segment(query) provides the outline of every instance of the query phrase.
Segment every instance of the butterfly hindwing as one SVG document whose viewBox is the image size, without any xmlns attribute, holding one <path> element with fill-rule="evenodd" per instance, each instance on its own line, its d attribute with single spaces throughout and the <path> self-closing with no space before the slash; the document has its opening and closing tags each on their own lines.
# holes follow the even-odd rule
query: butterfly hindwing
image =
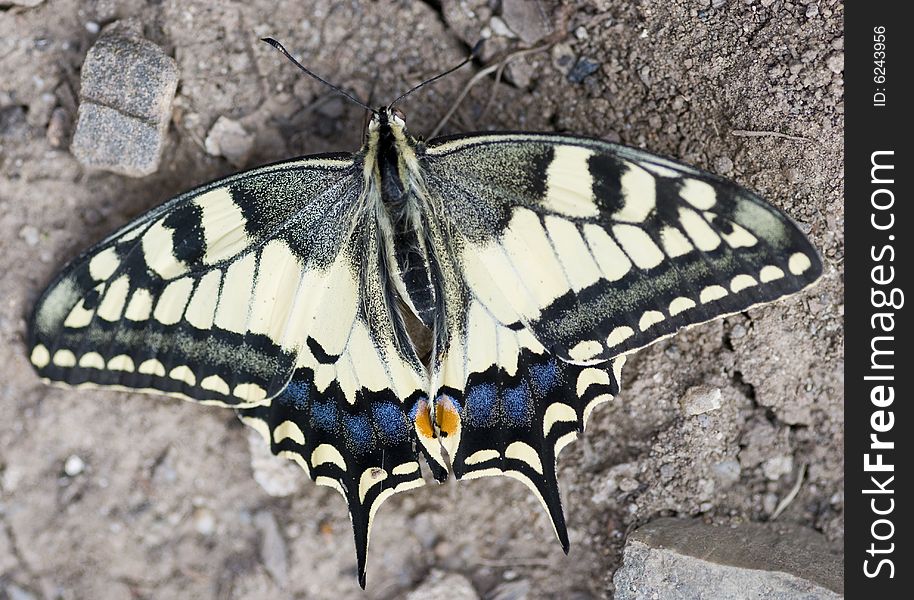
<svg viewBox="0 0 914 600">
<path fill-rule="evenodd" d="M 416 416 L 426 405 L 426 374 L 388 297 L 385 257 L 377 250 L 382 247 L 375 222 L 368 219 L 356 223 L 352 236 L 328 272 L 325 299 L 303 313 L 313 322 L 303 328 L 309 332 L 308 340 L 298 354 L 295 372 L 288 386 L 267 405 L 238 410 L 243 421 L 258 430 L 270 444 L 274 453 L 296 461 L 316 483 L 337 489 L 347 501 L 354 532 L 360 582 L 364 585 L 368 542 L 373 517 L 380 504 L 392 494 L 423 485 L 415 444 Z"/>
</svg>

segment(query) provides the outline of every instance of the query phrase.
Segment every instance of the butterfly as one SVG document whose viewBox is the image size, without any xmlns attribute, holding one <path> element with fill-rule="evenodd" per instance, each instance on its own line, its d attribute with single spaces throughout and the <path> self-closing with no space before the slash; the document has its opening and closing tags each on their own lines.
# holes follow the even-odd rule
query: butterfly
<svg viewBox="0 0 914 600">
<path fill-rule="evenodd" d="M 504 475 L 523 481 L 543 504 L 565 552 L 569 544 L 555 472 L 559 451 L 581 434 L 593 408 L 617 395 L 626 355 L 686 328 L 795 293 L 813 284 L 823 272 L 819 255 L 796 225 L 775 207 L 731 181 L 651 153 L 586 137 L 539 133 L 476 133 L 422 141 L 409 135 L 402 112 L 390 105 L 372 110 L 360 151 L 308 156 L 245 171 L 191 190 L 138 217 L 78 257 L 49 285 L 33 311 L 28 340 L 31 363 L 43 379 L 75 386 L 91 385 L 154 392 L 234 409 L 242 420 L 260 433 L 276 454 L 297 462 L 316 483 L 337 489 L 347 502 L 354 532 L 359 580 L 364 588 L 369 533 L 376 510 L 391 495 L 423 485 L 419 455 L 437 481 Z M 431 348 L 421 351 L 411 330 L 427 331 Z"/>
</svg>

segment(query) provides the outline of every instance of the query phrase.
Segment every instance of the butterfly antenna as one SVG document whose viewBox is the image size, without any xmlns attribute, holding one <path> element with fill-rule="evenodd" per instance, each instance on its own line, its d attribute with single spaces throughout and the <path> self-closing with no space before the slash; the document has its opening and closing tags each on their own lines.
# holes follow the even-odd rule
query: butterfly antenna
<svg viewBox="0 0 914 600">
<path fill-rule="evenodd" d="M 284 56 L 306 74 L 346 97 L 356 104 L 376 114 L 377 110 L 364 103 L 343 89 L 327 81 L 308 69 L 298 61 L 286 50 L 282 44 L 273 38 L 268 37 L 260 39 L 281 52 Z"/>
<path fill-rule="evenodd" d="M 470 55 L 458 64 L 444 72 L 422 82 L 404 93 L 388 105 L 388 110 L 396 104 L 417 90 L 442 78 L 459 69 L 477 57 L 481 52 L 484 40 L 480 39 L 475 45 L 471 51 Z"/>
</svg>

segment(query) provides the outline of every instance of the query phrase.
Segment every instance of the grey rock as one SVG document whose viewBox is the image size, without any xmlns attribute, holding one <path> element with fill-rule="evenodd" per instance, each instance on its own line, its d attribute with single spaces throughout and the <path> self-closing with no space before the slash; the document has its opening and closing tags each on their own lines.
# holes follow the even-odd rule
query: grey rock
<svg viewBox="0 0 914 600">
<path fill-rule="evenodd" d="M 527 44 L 533 44 L 551 33 L 552 29 L 551 24 L 547 21 L 548 14 L 542 2 L 538 0 L 502 0 L 502 18 L 505 24 L 512 31 L 523 41 Z"/>
<path fill-rule="evenodd" d="M 112 34 L 101 37 L 88 53 L 81 72 L 81 100 L 71 151 L 84 166 L 136 177 L 152 174 L 158 167 L 178 78 L 176 62 L 152 42 L 134 36 Z"/>
<path fill-rule="evenodd" d="M 728 459 L 713 465 L 712 472 L 719 483 L 726 487 L 736 483 L 739 479 L 741 472 L 741 467 L 738 461 L 734 459 Z"/>
<path fill-rule="evenodd" d="M 286 543 L 280 531 L 275 518 L 270 511 L 260 511 L 254 517 L 254 524 L 260 531 L 262 536 L 260 550 L 261 560 L 268 573 L 280 587 L 285 587 L 288 580 L 288 563 Z"/>
<path fill-rule="evenodd" d="M 10 5 L 31 8 L 35 7 L 43 3 L 46 0 L 6 0 Z M 0 3 L 1 4 L 5 3 Z"/>
<path fill-rule="evenodd" d="M 429 598 L 447 598 L 451 600 L 478 600 L 479 596 L 468 579 L 462 575 L 455 573 L 446 573 L 442 571 L 435 570 L 416 588 L 406 596 L 406 600 L 425 600 Z"/>
<path fill-rule="evenodd" d="M 163 134 L 155 127 L 141 120 L 131 117 L 111 108 L 93 103 L 84 103 L 80 105 L 76 129 L 70 150 L 80 163 L 87 167 L 109 171 L 133 177 L 141 177 L 155 172 L 158 167 L 163 145 Z"/>
<path fill-rule="evenodd" d="M 174 59 L 166 55 L 159 46 L 142 38 L 120 34 L 102 36 L 89 51 L 82 68 L 80 96 L 82 100 L 113 107 L 126 114 L 148 121 L 158 121 L 167 114 L 170 109 L 177 83 L 177 67 Z"/>
<path fill-rule="evenodd" d="M 630 535 L 625 547 L 622 567 L 615 573 L 616 600 L 641 600 L 743 598 L 759 600 L 831 600 L 843 597 L 843 557 L 829 547 L 823 536 L 809 529 L 768 524 L 746 523 L 736 527 L 713 526 L 696 519 L 661 518 L 641 527 Z"/>
</svg>

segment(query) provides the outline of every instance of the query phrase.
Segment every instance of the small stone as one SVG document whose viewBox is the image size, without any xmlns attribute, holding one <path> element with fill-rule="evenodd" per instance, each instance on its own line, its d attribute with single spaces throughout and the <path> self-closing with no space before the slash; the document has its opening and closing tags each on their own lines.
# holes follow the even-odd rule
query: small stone
<svg viewBox="0 0 914 600">
<path fill-rule="evenodd" d="M 573 83 L 580 83 L 588 76 L 596 72 L 600 67 L 600 63 L 594 61 L 585 57 L 580 57 L 567 75 L 568 80 Z"/>
<path fill-rule="evenodd" d="M 589 35 L 587 30 L 584 26 L 580 26 L 575 29 L 574 34 L 577 39 L 582 41 L 588 39 Z"/>
<path fill-rule="evenodd" d="M 99 33 L 100 29 L 100 24 L 94 21 L 87 21 L 84 25 L 85 28 L 90 34 L 95 35 Z"/>
<path fill-rule="evenodd" d="M 502 18 L 507 27 L 528 44 L 533 44 L 552 32 L 551 24 L 546 21 L 547 14 L 545 8 L 540 0 L 502 0 Z"/>
<path fill-rule="evenodd" d="M 503 37 L 510 38 L 516 38 L 517 36 L 506 24 L 503 19 L 497 16 L 493 16 L 489 22 L 489 26 L 493 34 Z"/>
<path fill-rule="evenodd" d="M 85 470 L 85 463 L 78 455 L 70 455 L 66 460 L 64 466 L 64 473 L 70 477 L 75 477 L 80 474 Z"/>
<path fill-rule="evenodd" d="M 719 174 L 723 175 L 727 175 L 732 172 L 734 165 L 732 161 L 729 157 L 725 156 L 720 156 L 714 159 L 714 170 Z"/>
<path fill-rule="evenodd" d="M 512 581 L 505 581 L 494 588 L 486 597 L 492 600 L 528 600 L 532 587 L 531 581 L 524 579 L 516 579 Z"/>
<path fill-rule="evenodd" d="M 712 8 L 717 9 L 721 8 L 726 5 L 727 1 L 728 0 L 712 0 Z"/>
<path fill-rule="evenodd" d="M 39 128 L 46 127 L 50 120 L 51 115 L 57 104 L 57 97 L 52 93 L 46 92 L 41 94 L 32 102 L 29 105 L 27 116 L 27 121 L 31 126 Z"/>
<path fill-rule="evenodd" d="M 6 596 L 9 600 L 35 600 L 36 597 L 30 592 L 12 583 L 8 583 L 5 588 Z M 42 1 L 43 0 L 39 0 L 36 5 Z"/>
<path fill-rule="evenodd" d="M 52 111 L 46 130 L 46 138 L 50 146 L 54 148 L 63 148 L 69 134 L 70 124 L 70 116 L 66 109 L 58 107 Z"/>
<path fill-rule="evenodd" d="M 406 600 L 426 600 L 430 598 L 447 598 L 451 600 L 478 600 L 479 596 L 468 579 L 464 576 L 456 573 L 448 573 L 434 569 L 429 576 L 416 588 L 406 596 Z"/>
<path fill-rule="evenodd" d="M 838 74 L 842 73 L 844 70 L 845 61 L 844 54 L 841 52 L 832 54 L 826 61 L 827 66 L 833 73 Z"/>
<path fill-rule="evenodd" d="M 301 468 L 290 460 L 273 455 L 269 446 L 256 431 L 250 430 L 248 435 L 249 449 L 251 456 L 251 466 L 255 481 L 270 495 L 276 497 L 284 497 L 292 494 L 299 490 L 302 483 L 304 474 Z"/>
<path fill-rule="evenodd" d="M 739 480 L 741 473 L 741 468 L 739 462 L 734 459 L 730 459 L 719 462 L 712 466 L 712 471 L 718 481 L 725 486 L 729 486 L 735 483 Z"/>
<path fill-rule="evenodd" d="M 39 243 L 40 237 L 38 229 L 31 225 L 24 225 L 19 232 L 19 237 L 24 240 L 27 245 L 34 247 Z"/>
<path fill-rule="evenodd" d="M 200 535 L 209 536 L 215 532 L 216 524 L 215 517 L 211 511 L 204 507 L 199 507 L 194 510 L 192 517 L 194 528 Z"/>
<path fill-rule="evenodd" d="M 8 3 L 14 6 L 19 6 L 23 7 L 30 8 L 36 7 L 44 2 L 46 0 L 7 0 Z"/>
<path fill-rule="evenodd" d="M 626 477 L 620 480 L 618 485 L 619 489 L 625 492 L 631 492 L 637 489 L 640 484 L 637 479 Z"/>
<path fill-rule="evenodd" d="M 175 61 L 154 44 L 142 38 L 118 34 L 102 36 L 89 51 L 82 68 L 80 89 L 81 101 L 71 151 L 80 163 L 89 168 L 105 170 L 133 177 L 149 175 L 157 170 L 171 113 L 171 105 L 176 91 L 178 74 Z"/>
<path fill-rule="evenodd" d="M 210 130 L 205 141 L 205 148 L 207 153 L 213 156 L 224 156 L 234 167 L 243 167 L 253 150 L 255 136 L 245 130 L 239 122 L 221 115 Z"/>
<path fill-rule="evenodd" d="M 641 527 L 632 533 L 626 543 L 622 565 L 613 576 L 616 600 L 652 600 L 670 598 L 758 598 L 768 600 L 788 600 L 799 598 L 810 600 L 837 600 L 843 595 L 843 561 L 840 553 L 830 548 L 824 537 L 813 530 L 797 527 L 784 527 L 767 524 L 745 523 L 737 527 L 712 526 L 697 519 L 659 518 Z"/>
<path fill-rule="evenodd" d="M 260 555 L 262 564 L 278 586 L 284 587 L 288 580 L 288 563 L 286 543 L 281 533 L 275 518 L 270 511 L 260 511 L 254 515 L 254 524 L 260 531 L 262 535 L 260 547 Z"/>
<path fill-rule="evenodd" d="M 807 7 L 805 14 L 807 18 L 813 18 L 819 14 L 819 10 L 818 5 L 812 4 Z"/>
<path fill-rule="evenodd" d="M 721 406 L 721 392 L 719 388 L 703 385 L 699 385 L 688 389 L 684 395 L 680 400 L 680 403 L 683 413 L 689 416 L 693 416 L 702 414 L 719 409 Z"/>
<path fill-rule="evenodd" d="M 781 477 L 790 474 L 793 470 L 793 458 L 789 455 L 783 455 L 771 458 L 765 461 L 762 466 L 763 473 L 768 480 L 775 481 Z"/>
</svg>

